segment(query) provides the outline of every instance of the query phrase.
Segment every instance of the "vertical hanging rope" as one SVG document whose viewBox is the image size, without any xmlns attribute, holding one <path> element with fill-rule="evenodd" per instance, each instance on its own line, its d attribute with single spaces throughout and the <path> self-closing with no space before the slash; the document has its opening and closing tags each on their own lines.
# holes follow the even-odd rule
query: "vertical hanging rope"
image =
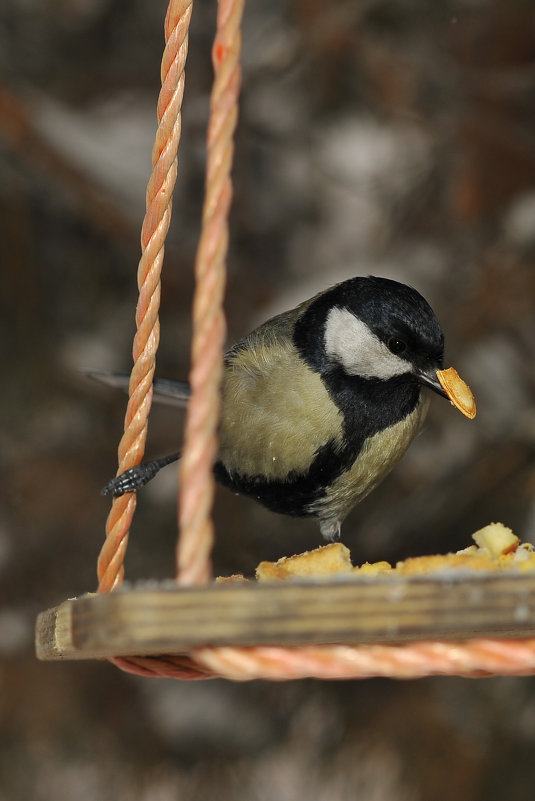
<svg viewBox="0 0 535 801">
<path fill-rule="evenodd" d="M 139 463 L 143 455 L 152 396 L 152 383 L 155 366 L 155 356 L 159 341 L 159 326 L 160 278 L 164 252 L 164 244 L 171 218 L 172 196 L 177 174 L 177 153 L 181 130 L 181 108 L 184 90 L 184 70 L 188 47 L 188 33 L 193 0 L 170 0 L 164 26 L 166 44 L 161 65 L 161 89 L 157 106 L 158 128 L 152 155 L 152 172 L 146 192 L 146 212 L 141 231 L 141 245 L 142 253 L 137 274 L 139 297 L 136 313 L 136 333 L 133 346 L 133 366 L 130 379 L 128 405 L 125 417 L 124 432 L 118 448 L 118 474 Z M 124 570 L 123 565 L 128 539 L 129 530 L 136 505 L 136 493 L 129 493 L 113 500 L 106 526 L 106 539 L 99 556 L 97 570 L 100 593 L 112 590 L 122 583 Z"/>
<path fill-rule="evenodd" d="M 213 526 L 210 515 L 214 492 L 212 469 L 216 453 L 222 370 L 222 353 L 226 329 L 222 306 L 225 283 L 225 263 L 228 247 L 228 216 L 232 194 L 230 174 L 233 154 L 233 139 L 238 113 L 238 99 L 241 77 L 239 61 L 241 46 L 240 29 L 244 0 L 219 0 L 216 33 L 212 54 L 215 75 L 211 96 L 207 149 L 206 181 L 201 233 L 195 265 L 196 287 L 193 306 L 192 366 L 190 374 L 191 396 L 186 419 L 184 446 L 180 466 L 179 523 L 180 533 L 177 551 L 177 574 L 180 582 L 189 585 L 207 582 L 211 576 L 210 555 L 213 539 Z"/>
</svg>

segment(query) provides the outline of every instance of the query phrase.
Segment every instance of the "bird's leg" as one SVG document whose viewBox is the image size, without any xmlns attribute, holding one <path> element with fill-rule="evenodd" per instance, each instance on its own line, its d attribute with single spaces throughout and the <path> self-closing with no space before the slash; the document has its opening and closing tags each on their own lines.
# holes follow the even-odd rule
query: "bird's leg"
<svg viewBox="0 0 535 801">
<path fill-rule="evenodd" d="M 112 494 L 116 498 L 128 492 L 133 492 L 147 484 L 157 473 L 163 467 L 173 462 L 177 461 L 180 457 L 180 453 L 178 452 L 162 458 L 142 463 L 129 469 L 113 479 L 100 491 L 102 495 Z"/>
</svg>

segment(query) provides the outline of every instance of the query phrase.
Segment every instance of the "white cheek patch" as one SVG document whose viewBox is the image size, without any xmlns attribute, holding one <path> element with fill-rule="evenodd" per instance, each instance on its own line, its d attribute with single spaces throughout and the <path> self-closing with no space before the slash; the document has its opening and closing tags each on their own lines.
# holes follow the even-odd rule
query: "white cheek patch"
<svg viewBox="0 0 535 801">
<path fill-rule="evenodd" d="M 325 330 L 325 343 L 326 353 L 340 364 L 349 375 L 359 375 L 365 378 L 374 378 L 385 380 L 411 371 L 411 364 L 406 360 L 392 353 L 388 348 L 366 325 L 347 309 L 335 307 L 328 314 Z"/>
</svg>

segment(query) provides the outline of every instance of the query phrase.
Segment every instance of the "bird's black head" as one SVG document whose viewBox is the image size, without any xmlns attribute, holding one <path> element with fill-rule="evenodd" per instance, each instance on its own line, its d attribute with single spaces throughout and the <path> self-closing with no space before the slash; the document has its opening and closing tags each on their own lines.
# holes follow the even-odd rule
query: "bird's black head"
<svg viewBox="0 0 535 801">
<path fill-rule="evenodd" d="M 368 276 L 354 278 L 339 284 L 316 297 L 296 323 L 294 338 L 301 354 L 313 368 L 326 375 L 333 370 L 343 370 L 345 374 L 373 381 L 386 381 L 403 376 L 412 381 L 416 380 L 444 395 L 436 377 L 436 370 L 442 368 L 444 344 L 443 334 L 433 311 L 425 299 L 413 288 L 392 280 Z"/>
</svg>

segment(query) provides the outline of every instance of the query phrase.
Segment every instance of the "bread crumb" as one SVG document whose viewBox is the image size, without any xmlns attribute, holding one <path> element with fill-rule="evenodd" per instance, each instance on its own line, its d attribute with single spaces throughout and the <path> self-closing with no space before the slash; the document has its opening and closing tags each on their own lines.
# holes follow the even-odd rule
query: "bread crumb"
<svg viewBox="0 0 535 801">
<path fill-rule="evenodd" d="M 215 579 L 216 583 L 232 583 L 247 582 L 250 580 L 242 574 L 232 574 L 234 575 L 218 577 Z"/>
<path fill-rule="evenodd" d="M 314 577 L 350 573 L 353 569 L 349 549 L 341 543 L 332 543 L 313 550 L 289 557 L 284 557 L 275 562 L 262 561 L 256 569 L 256 577 L 259 581 L 278 580 L 294 577 Z"/>
<path fill-rule="evenodd" d="M 332 543 L 297 555 L 281 558 L 276 562 L 262 561 L 256 569 L 256 577 L 259 582 L 297 578 L 309 578 L 335 576 L 359 577 L 364 576 L 410 576 L 423 575 L 443 570 L 454 570 L 458 569 L 495 571 L 513 569 L 524 571 L 535 570 L 535 553 L 533 545 L 521 542 L 511 529 L 501 523 L 492 523 L 473 533 L 474 543 L 455 553 L 413 557 L 400 561 L 393 567 L 385 560 L 353 567 L 349 549 L 341 543 Z M 230 582 L 249 581 L 242 575 L 238 574 L 233 576 L 218 578 L 217 582 Z"/>
<path fill-rule="evenodd" d="M 518 547 L 520 540 L 511 529 L 500 523 L 491 523 L 473 534 L 472 537 L 479 548 L 488 551 L 492 557 L 498 557 L 503 554 L 514 552 Z"/>
<path fill-rule="evenodd" d="M 392 571 L 393 569 L 390 563 L 386 561 L 378 561 L 380 562 L 371 563 L 367 562 L 360 566 L 356 566 L 352 571 L 361 575 L 381 575 Z"/>
</svg>

